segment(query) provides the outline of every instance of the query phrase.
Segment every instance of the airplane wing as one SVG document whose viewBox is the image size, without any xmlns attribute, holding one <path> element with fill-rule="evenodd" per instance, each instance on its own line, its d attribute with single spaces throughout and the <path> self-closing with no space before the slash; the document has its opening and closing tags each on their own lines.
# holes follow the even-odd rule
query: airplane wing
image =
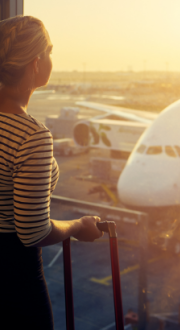
<svg viewBox="0 0 180 330">
<path fill-rule="evenodd" d="M 123 107 L 119 107 L 108 105 L 97 103 L 85 101 L 79 101 L 81 102 L 76 102 L 77 105 L 92 109 L 101 111 L 105 112 L 110 115 L 115 115 L 119 117 L 119 119 L 133 121 L 147 124 L 151 124 L 152 122 L 158 115 L 157 113 L 153 113 L 139 110 L 129 109 Z"/>
</svg>

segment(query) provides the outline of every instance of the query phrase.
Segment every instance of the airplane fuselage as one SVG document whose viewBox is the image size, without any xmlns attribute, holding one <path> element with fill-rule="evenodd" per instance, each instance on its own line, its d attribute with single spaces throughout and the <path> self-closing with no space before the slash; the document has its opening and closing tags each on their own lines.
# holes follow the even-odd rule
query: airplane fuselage
<svg viewBox="0 0 180 330">
<path fill-rule="evenodd" d="M 157 208 L 176 206 L 180 206 L 180 101 L 177 101 L 168 107 L 163 111 L 160 114 L 143 134 L 139 140 L 130 156 L 126 165 L 119 178 L 117 187 L 120 200 L 126 206 L 138 209 Z"/>
</svg>

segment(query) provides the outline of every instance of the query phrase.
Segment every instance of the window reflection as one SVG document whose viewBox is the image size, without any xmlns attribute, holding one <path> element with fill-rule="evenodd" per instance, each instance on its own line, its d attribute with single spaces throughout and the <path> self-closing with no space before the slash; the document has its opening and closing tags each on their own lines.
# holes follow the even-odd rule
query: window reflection
<svg viewBox="0 0 180 330">
<path fill-rule="evenodd" d="M 139 146 L 137 150 L 137 152 L 142 154 L 142 152 L 143 154 L 146 148 L 146 146 L 142 144 L 142 145 Z"/>
<path fill-rule="evenodd" d="M 165 151 L 168 156 L 173 157 L 177 157 L 175 152 L 171 146 L 165 146 Z"/>
<path fill-rule="evenodd" d="M 147 152 L 146 153 L 150 155 L 154 155 L 162 153 L 162 147 L 160 146 L 150 146 L 147 150 Z"/>
</svg>

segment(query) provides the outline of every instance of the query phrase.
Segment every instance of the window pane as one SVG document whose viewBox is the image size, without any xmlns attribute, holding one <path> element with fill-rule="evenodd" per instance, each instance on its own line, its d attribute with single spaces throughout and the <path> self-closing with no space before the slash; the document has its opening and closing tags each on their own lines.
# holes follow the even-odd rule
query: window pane
<svg viewBox="0 0 180 330">
<path fill-rule="evenodd" d="M 146 146 L 144 145 L 140 145 L 137 150 L 138 153 L 144 153 L 144 152 L 146 148 Z"/>
<path fill-rule="evenodd" d="M 150 146 L 147 150 L 147 152 L 146 153 L 150 155 L 154 155 L 162 153 L 162 147 L 160 146 Z"/>
<path fill-rule="evenodd" d="M 179 157 L 180 155 L 180 146 L 174 146 L 174 147 L 178 154 Z"/>
<path fill-rule="evenodd" d="M 175 153 L 175 152 L 171 146 L 165 146 L 165 151 L 168 156 L 173 157 L 177 157 Z"/>
</svg>

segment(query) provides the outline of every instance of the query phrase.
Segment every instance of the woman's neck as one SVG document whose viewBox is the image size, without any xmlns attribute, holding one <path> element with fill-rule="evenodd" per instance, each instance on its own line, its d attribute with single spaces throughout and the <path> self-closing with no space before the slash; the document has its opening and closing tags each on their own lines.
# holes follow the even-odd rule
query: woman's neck
<svg viewBox="0 0 180 330">
<path fill-rule="evenodd" d="M 16 87 L 7 87 L 5 86 L 0 89 L 0 112 L 3 112 L 17 114 L 26 113 L 26 112 L 30 97 L 32 95 L 33 91 L 31 90 L 24 90 L 24 88 Z"/>
</svg>

